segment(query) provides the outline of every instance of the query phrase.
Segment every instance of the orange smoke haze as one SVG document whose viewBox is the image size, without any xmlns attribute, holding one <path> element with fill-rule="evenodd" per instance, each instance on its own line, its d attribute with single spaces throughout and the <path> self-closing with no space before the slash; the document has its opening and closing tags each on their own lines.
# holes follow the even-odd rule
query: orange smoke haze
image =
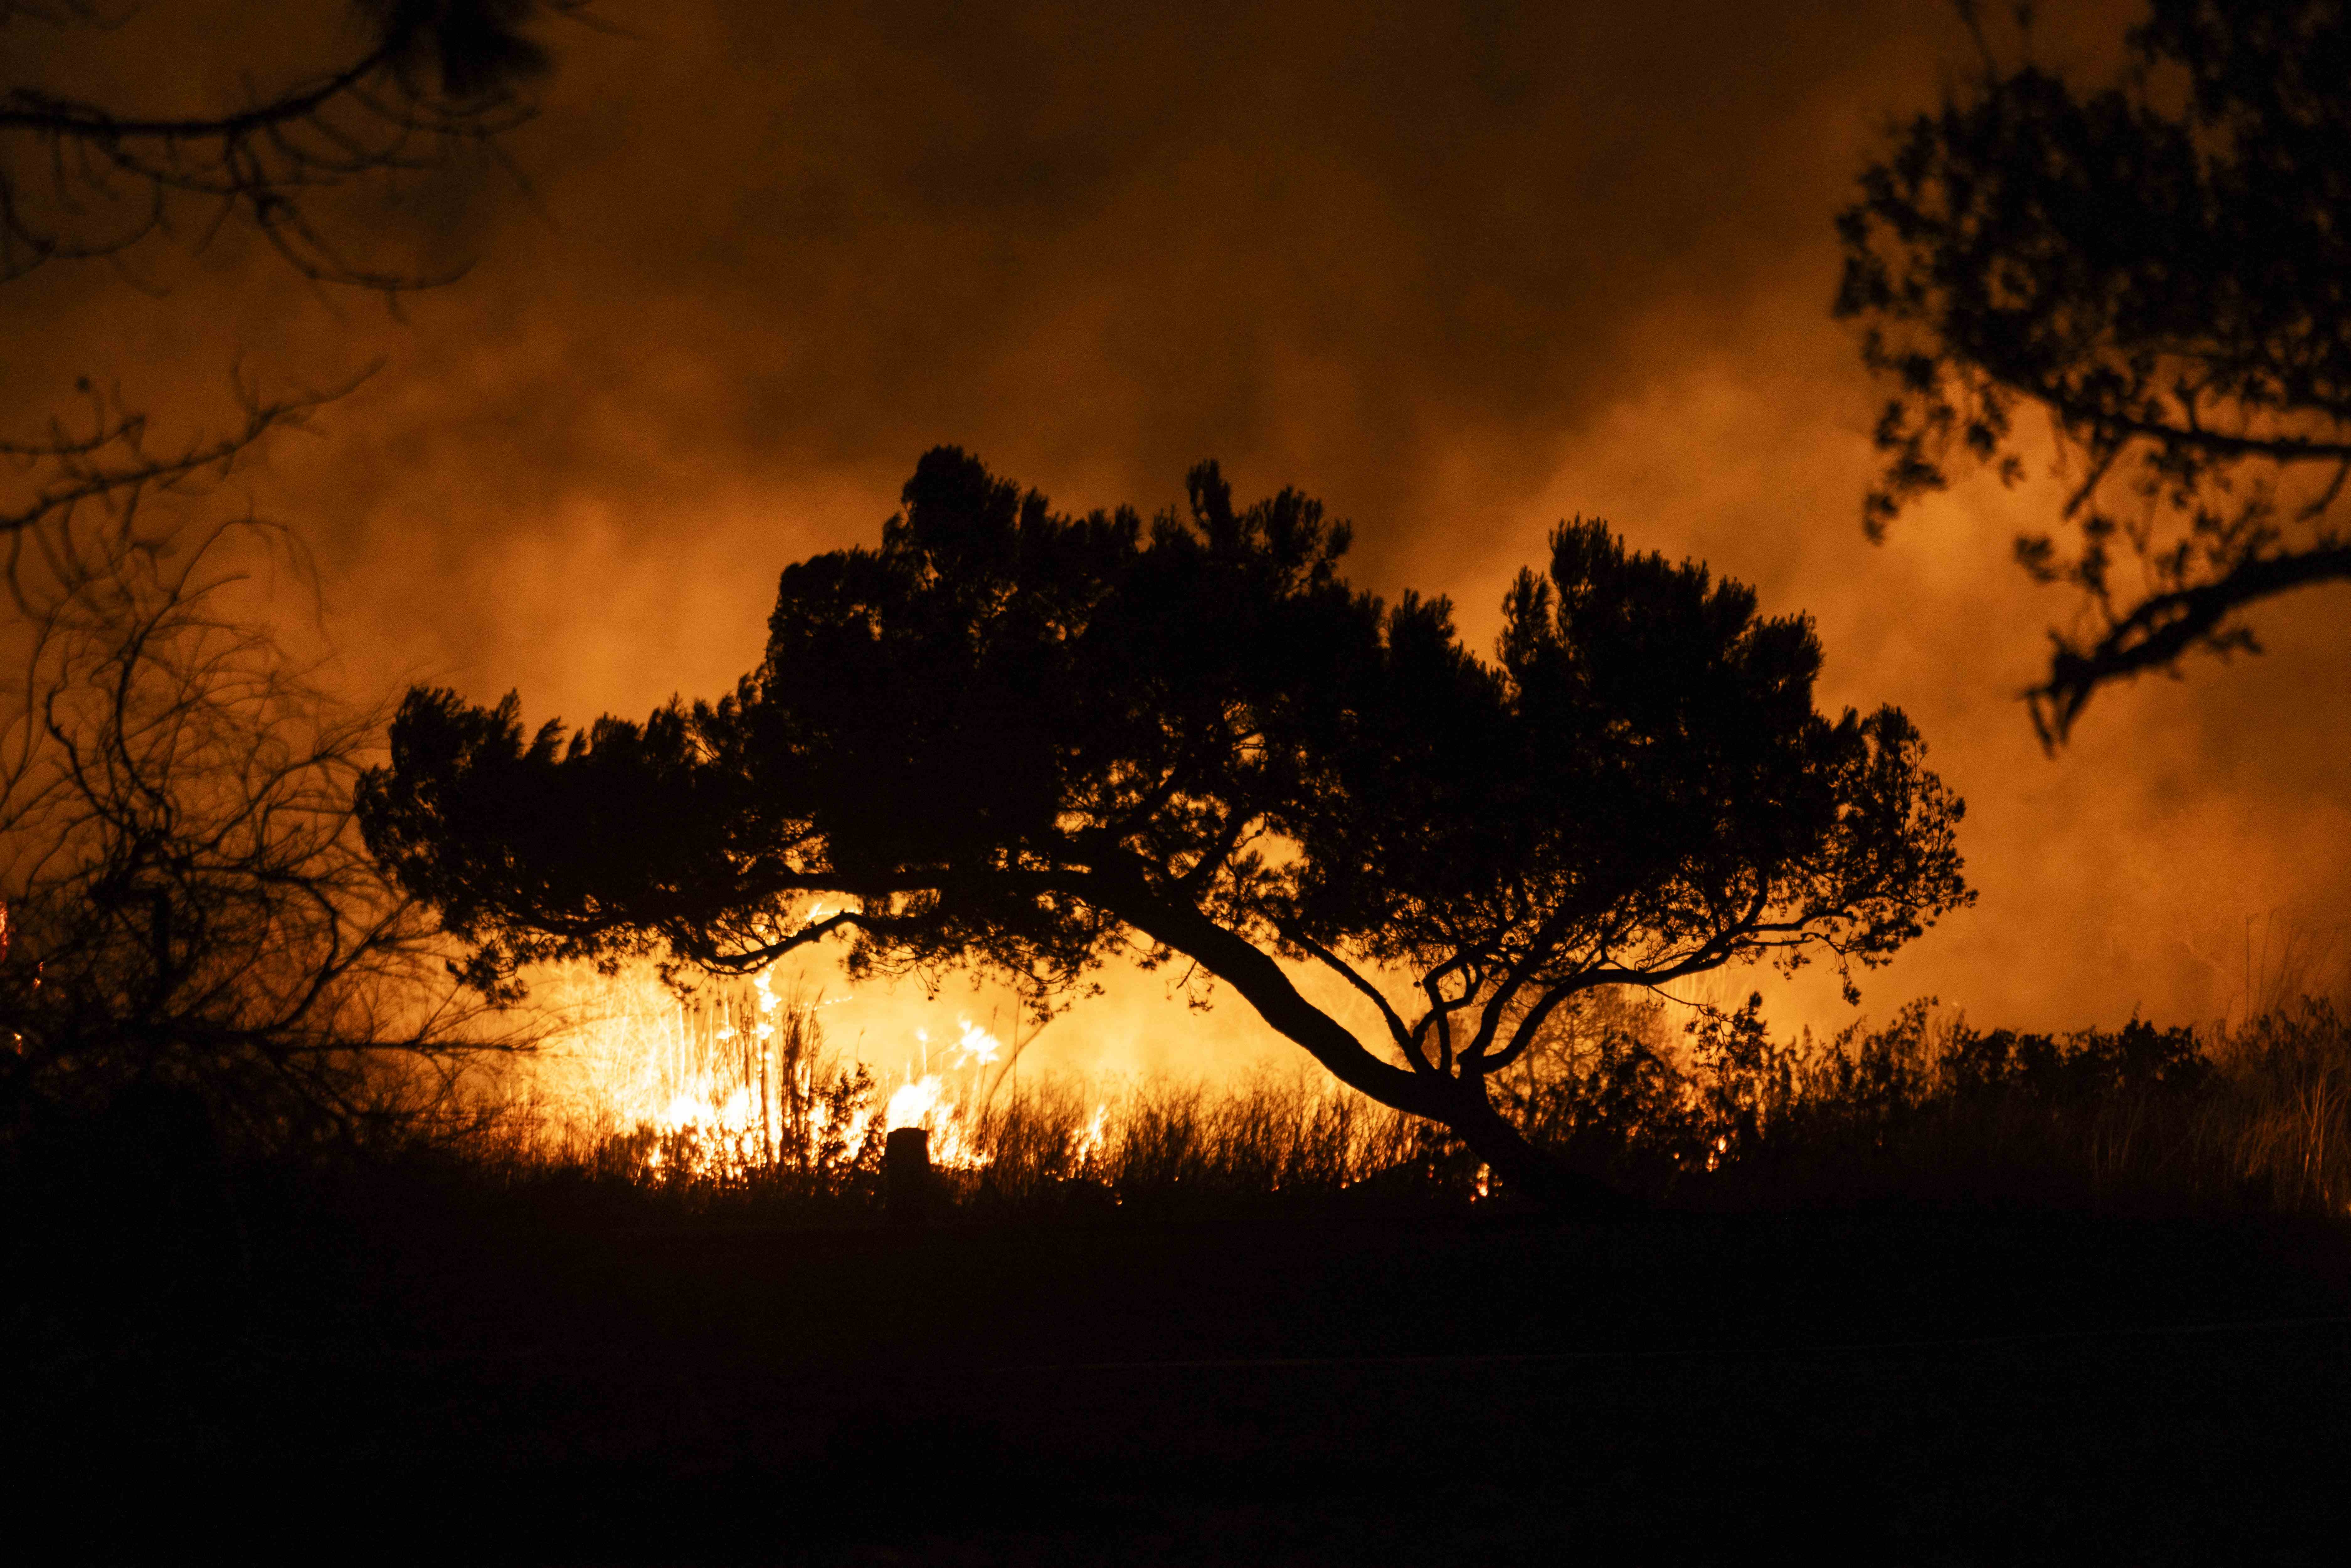
<svg viewBox="0 0 2351 1568">
<path fill-rule="evenodd" d="M 1886 119 L 1928 106 L 1971 47 L 1951 14 L 1903 0 L 1723 6 L 1715 0 L 1381 7 L 1268 0 L 1153 7 L 1038 3 L 606 4 L 613 31 L 550 26 L 559 61 L 543 117 L 509 144 L 528 189 L 488 162 L 419 178 L 362 216 L 396 256 L 479 259 L 463 281 L 402 304 L 304 286 L 232 227 L 201 254 L 148 246 L 130 269 L 56 267 L 0 288 L 0 412 L 19 430 L 68 405 L 76 374 L 113 382 L 172 428 L 224 421 L 232 363 L 272 384 L 328 383 L 382 361 L 309 435 L 278 442 L 235 490 L 310 541 L 348 682 L 368 695 L 425 677 L 486 700 L 518 687 L 530 723 L 721 692 L 758 659 L 778 571 L 808 553 L 874 539 L 918 454 L 952 441 L 1069 508 L 1173 504 L 1187 465 L 1215 455 L 1248 496 L 1294 484 L 1356 523 L 1359 585 L 1449 593 L 1474 643 L 1490 643 L 1503 587 L 1562 516 L 1604 516 L 1633 540 L 1755 583 L 1768 610 L 1811 612 L 1830 656 L 1823 706 L 1901 704 L 1970 810 L 1961 840 L 1981 899 L 1864 984 L 1871 1013 L 1932 993 L 1982 1022 L 2039 1027 L 2212 1019 L 2240 1002 L 2248 918 L 2324 935 L 2351 905 L 2351 622 L 2340 590 L 2306 592 L 2260 615 L 2267 655 L 2101 695 L 2064 754 L 2043 757 L 2017 698 L 2071 603 L 2009 566 L 2008 539 L 2049 515 L 2053 487 L 1970 484 L 1905 519 L 1883 549 L 1860 537 L 1875 392 L 1828 305 L 1836 279 L 1833 216 Z M 1161 976 L 1120 975 L 1039 1044 L 1071 1065 L 1229 1066 L 1269 1050 L 1243 1003 L 1189 1015 Z M 246 7 L 159 5 L 142 26 L 185 27 L 184 47 L 132 54 L 107 91 L 233 99 L 240 68 L 302 47 Z M 2040 52 L 2099 74 L 2130 7 L 2053 5 Z M 1852 1015 L 1824 981 L 1774 994 L 1780 1022 L 1835 1025 Z M 28 80 L 37 38 L 13 37 L 6 80 Z M 1005 1006 L 950 992 L 925 1018 Z"/>
</svg>

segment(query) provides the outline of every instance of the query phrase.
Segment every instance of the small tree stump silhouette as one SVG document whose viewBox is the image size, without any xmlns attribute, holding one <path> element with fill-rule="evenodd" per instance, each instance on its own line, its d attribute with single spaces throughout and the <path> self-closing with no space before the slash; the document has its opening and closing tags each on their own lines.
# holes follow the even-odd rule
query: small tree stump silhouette
<svg viewBox="0 0 2351 1568">
<path fill-rule="evenodd" d="M 933 1183 L 927 1130 L 917 1126 L 894 1129 L 888 1133 L 883 1149 L 887 1210 L 893 1225 L 910 1228 L 925 1224 Z"/>
</svg>

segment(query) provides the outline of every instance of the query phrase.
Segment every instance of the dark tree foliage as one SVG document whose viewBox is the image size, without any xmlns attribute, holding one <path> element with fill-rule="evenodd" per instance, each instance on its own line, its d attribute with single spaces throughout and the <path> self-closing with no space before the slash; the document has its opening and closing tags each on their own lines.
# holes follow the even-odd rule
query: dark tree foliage
<svg viewBox="0 0 2351 1568">
<path fill-rule="evenodd" d="M 358 40 L 348 57 L 310 78 L 212 112 L 162 116 L 25 87 L 0 88 L 0 281 L 19 276 L 47 262 L 117 255 L 169 225 L 176 208 L 193 207 L 206 231 L 229 219 L 248 223 L 296 270 L 320 282 L 358 285 L 392 294 L 447 280 L 358 255 L 318 214 L 329 193 L 359 180 L 391 179 L 441 163 L 461 147 L 487 147 L 534 112 L 529 90 L 547 71 L 550 57 L 528 29 L 544 12 L 579 13 L 586 0 L 350 0 Z M 0 26 L 106 26 L 123 18 L 86 0 L 0 4 Z"/>
<path fill-rule="evenodd" d="M 1193 470 L 1185 513 L 1059 516 L 956 449 L 924 457 L 877 549 L 832 552 L 786 569 L 763 664 L 717 704 L 671 705 L 642 725 L 605 717 L 567 741 L 555 723 L 526 736 L 515 697 L 485 709 L 442 690 L 412 691 L 392 729 L 392 761 L 364 782 L 360 815 L 371 847 L 474 947 L 473 978 L 496 990 L 533 960 L 658 951 L 716 969 L 755 967 L 838 932 L 859 971 L 982 963 L 1050 999 L 1137 939 L 1147 962 L 1180 958 L 1226 983 L 1343 1082 L 1389 1105 L 1448 1124 L 1520 1186 L 1573 1200 L 1568 1179 L 1494 1109 L 1487 1081 L 1523 1057 L 1562 1008 L 1598 987 L 1658 984 L 1739 961 L 1875 963 L 1968 898 L 1952 835 L 1962 808 L 1921 765 L 1922 742 L 1898 710 L 1827 719 L 1811 706 L 1821 649 L 1803 618 L 1759 618 L 1751 590 L 1625 547 L 1597 522 L 1557 529 L 1547 574 L 1523 573 L 1510 594 L 1498 664 L 1462 648 L 1443 599 L 1380 603 L 1337 575 L 1349 531 L 1294 491 L 1239 508 L 1214 464 Z M 1323 966 L 1364 995 L 1384 1023 L 1369 1042 L 1309 999 L 1277 959 Z"/>
<path fill-rule="evenodd" d="M 1865 361 L 1894 387 L 1875 434 L 1886 465 L 1865 508 L 1873 538 L 1917 496 L 1943 488 L 1959 463 L 1988 463 L 2011 484 L 2024 474 L 2014 417 L 2027 406 L 2048 415 L 2070 472 L 2065 544 L 2045 533 L 2018 540 L 2018 560 L 2036 577 L 2084 591 L 2086 631 L 2057 633 L 2049 675 L 2029 696 L 2044 741 L 2061 743 L 2095 690 L 2149 670 L 2171 670 L 2188 651 L 2257 650 L 2242 611 L 2292 588 L 2351 579 L 2351 550 L 2336 507 L 2351 462 L 2351 10 L 2340 0 L 2153 0 L 2150 17 L 2128 34 L 2129 71 L 2116 86 L 2085 91 L 2033 63 L 2004 68 L 1980 29 L 1984 66 L 1935 112 L 1914 119 L 1862 177 L 1862 197 L 1839 217 L 1846 260 L 1835 312 L 1865 321 Z"/>
</svg>

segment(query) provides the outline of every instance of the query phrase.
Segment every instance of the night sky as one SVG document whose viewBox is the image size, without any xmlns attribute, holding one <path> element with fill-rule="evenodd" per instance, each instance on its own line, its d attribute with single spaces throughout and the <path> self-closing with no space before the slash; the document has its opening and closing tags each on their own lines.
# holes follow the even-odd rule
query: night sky
<svg viewBox="0 0 2351 1568">
<path fill-rule="evenodd" d="M 875 539 L 920 452 L 955 442 L 1068 509 L 1175 504 L 1188 465 L 1216 456 L 1247 497 L 1292 484 L 1356 524 L 1355 583 L 1451 594 L 1472 644 L 1489 646 L 1503 588 L 1563 516 L 1603 516 L 1633 540 L 1755 583 L 1767 612 L 1809 611 L 1829 654 L 1822 706 L 1900 704 L 1970 810 L 1960 839 L 1981 898 L 1864 984 L 1871 1015 L 1931 993 L 1987 1026 L 2207 1021 L 2242 1003 L 2248 933 L 2324 943 L 2351 915 L 2351 622 L 2340 590 L 2309 591 L 2257 612 L 2267 655 L 2101 694 L 2062 755 L 2043 756 L 2016 695 L 2043 670 L 2046 627 L 2074 608 L 2009 565 L 2009 538 L 2051 517 L 2056 486 L 1970 482 L 1909 515 L 1880 549 L 1858 527 L 1876 394 L 1830 306 L 1838 262 L 1832 221 L 1888 118 L 1928 107 L 1970 47 L 1949 12 L 1909 0 L 1727 6 L 1715 0 L 1540 5 L 607 4 L 609 31 L 550 23 L 559 63 L 540 118 L 506 143 L 528 187 L 487 161 L 418 178 L 354 219 L 384 254 L 426 266 L 478 258 L 463 281 L 401 302 L 304 284 L 231 227 L 201 253 L 152 245 L 112 267 L 55 267 L 0 289 L 0 405 L 20 429 L 68 404 L 76 374 L 113 382 L 170 431 L 224 422 L 233 364 L 275 386 L 373 377 L 242 476 L 226 499 L 290 523 L 316 552 L 342 681 L 369 697 L 427 678 L 486 701 L 519 687 L 528 720 L 643 711 L 674 694 L 716 695 L 758 659 L 778 570 L 808 553 Z M 72 59 L 11 27 L 5 79 L 78 80 L 84 95 L 175 108 L 235 99 L 239 77 L 323 63 L 339 47 L 250 5 L 169 6 Z M 1055 1028 L 1056 1038 L 1159 1040 L 1148 1058 L 1180 1066 L 1188 1030 L 1245 1047 L 1253 1019 L 1229 997 L 1203 1026 L 1139 977 Z M 2040 53 L 2101 76 L 2127 7 L 2050 5 Z M 1829 986 L 1810 984 L 1775 1004 L 1786 1025 L 1849 1019 Z M 285 594 L 289 637 L 319 635 Z"/>
</svg>

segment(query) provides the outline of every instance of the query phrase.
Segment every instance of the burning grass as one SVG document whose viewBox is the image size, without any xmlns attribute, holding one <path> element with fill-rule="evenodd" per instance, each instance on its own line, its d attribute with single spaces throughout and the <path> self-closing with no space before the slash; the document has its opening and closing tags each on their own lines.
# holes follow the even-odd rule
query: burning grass
<svg viewBox="0 0 2351 1568">
<path fill-rule="evenodd" d="M 2351 1214 L 2351 1023 L 2333 1003 L 2304 998 L 2229 1029 L 2086 1030 L 2058 1036 L 1979 1030 L 1923 1002 L 1826 1039 L 1772 1037 L 1754 1008 L 1702 1010 L 1680 1027 L 1661 1001 L 1598 998 L 1496 1087 L 1521 1124 L 1575 1165 L 1669 1207 L 1749 1208 L 1887 1200 L 2077 1207 L 2220 1207 Z M 1216 1086 L 1164 1080 L 1012 1079 L 1002 1042 L 966 1019 L 954 1041 L 925 1041 L 904 1074 L 880 1076 L 827 1049 L 820 996 L 776 988 L 766 978 L 679 998 L 645 984 L 585 982 L 567 998 L 569 1023 L 481 1153 L 521 1178 L 561 1173 L 703 1204 L 737 1202 L 859 1212 L 881 1204 L 883 1139 L 896 1126 L 926 1129 L 944 1209 L 965 1217 L 1051 1212 L 1166 1213 L 1313 1199 L 1468 1206 L 1494 1195 L 1487 1172 L 1451 1134 L 1305 1074 L 1262 1074 Z"/>
<path fill-rule="evenodd" d="M 951 1208 L 974 1213 L 1116 1208 L 1402 1188 L 1465 1197 L 1476 1190 L 1477 1163 L 1447 1134 L 1307 1073 L 1265 1073 L 1218 1086 L 1128 1077 L 1013 1076 L 1012 1052 L 987 1028 L 960 1018 L 949 1039 L 914 1033 L 899 1072 L 845 1059 L 824 1041 L 822 995 L 775 986 L 771 977 L 675 995 L 647 980 L 571 974 L 543 988 L 554 1023 L 540 1056 L 506 1082 L 495 1130 L 475 1142 L 477 1157 L 517 1178 L 564 1174 L 702 1202 L 747 1201 L 857 1207 L 879 1203 L 886 1134 L 904 1126 L 925 1129 L 941 1197 Z"/>
</svg>

